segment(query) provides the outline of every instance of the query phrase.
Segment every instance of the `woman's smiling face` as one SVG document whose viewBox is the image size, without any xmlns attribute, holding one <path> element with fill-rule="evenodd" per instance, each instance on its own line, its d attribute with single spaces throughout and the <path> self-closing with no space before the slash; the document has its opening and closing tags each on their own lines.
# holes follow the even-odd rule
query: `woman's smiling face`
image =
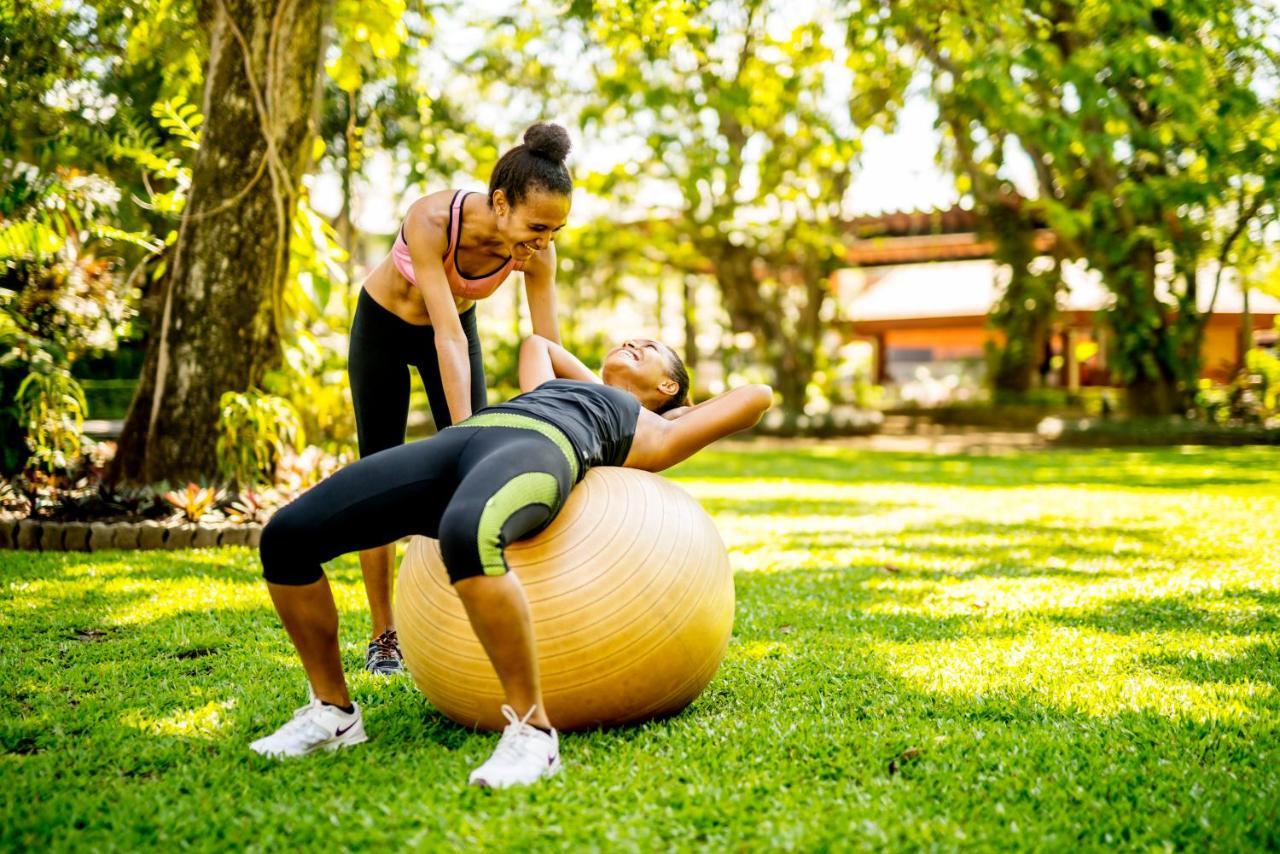
<svg viewBox="0 0 1280 854">
<path fill-rule="evenodd" d="M 571 201 L 570 196 L 534 188 L 515 206 L 509 206 L 502 191 L 496 192 L 493 202 L 499 233 L 516 261 L 525 261 L 534 254 L 547 248 L 567 222 Z"/>
<path fill-rule="evenodd" d="M 631 390 L 650 410 L 664 403 L 679 390 L 679 385 L 671 376 L 671 364 L 666 346 L 651 339 L 633 338 L 627 340 L 607 353 L 601 372 L 602 378 L 607 384 Z"/>
</svg>

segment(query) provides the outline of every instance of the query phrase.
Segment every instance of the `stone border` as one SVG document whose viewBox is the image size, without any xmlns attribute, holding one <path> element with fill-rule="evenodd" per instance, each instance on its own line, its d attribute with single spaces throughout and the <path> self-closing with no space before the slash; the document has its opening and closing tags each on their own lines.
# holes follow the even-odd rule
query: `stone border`
<svg viewBox="0 0 1280 854">
<path fill-rule="evenodd" d="M 39 521 L 28 519 L 0 519 L 0 548 L 33 551 L 68 551 L 141 550 L 203 548 L 229 545 L 258 547 L 263 527 L 259 524 L 237 525 L 199 525 L 189 524 L 167 525 L 157 522 L 71 523 Z"/>
</svg>

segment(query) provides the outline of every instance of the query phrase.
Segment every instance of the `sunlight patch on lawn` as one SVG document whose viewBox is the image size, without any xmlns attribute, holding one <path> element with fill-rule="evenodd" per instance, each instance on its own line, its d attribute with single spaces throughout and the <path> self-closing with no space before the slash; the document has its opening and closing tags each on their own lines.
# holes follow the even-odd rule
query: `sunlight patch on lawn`
<svg viewBox="0 0 1280 854">
<path fill-rule="evenodd" d="M 1240 722 L 1257 717 L 1262 707 L 1277 701 L 1276 687 L 1253 679 L 1195 681 L 1167 671 L 1171 668 L 1147 665 L 1146 660 L 1213 659 L 1228 661 L 1275 640 L 1271 635 L 1212 635 L 1194 631 L 1150 631 L 1121 634 L 1085 627 L 1044 625 L 1018 636 L 959 637 L 942 641 L 880 642 L 873 645 L 893 673 L 929 692 L 969 699 L 992 694 L 1026 698 L 1067 711 L 1106 717 L 1124 712 L 1146 712 L 1201 721 Z"/>
<path fill-rule="evenodd" d="M 193 612 L 240 610 L 252 610 L 263 606 L 265 598 L 261 585 L 205 578 L 164 581 L 144 578 L 120 579 L 94 585 L 94 592 L 110 597 L 129 597 L 132 601 L 111 609 L 107 622 L 118 625 L 133 625 L 154 622 L 166 617 Z M 63 589 L 74 590 L 77 585 L 64 585 Z"/>
<path fill-rule="evenodd" d="M 743 644 L 737 648 L 735 657 L 739 657 L 754 660 L 759 660 L 769 657 L 783 655 L 789 651 L 789 645 L 784 643 L 768 641 L 754 641 Z"/>
<path fill-rule="evenodd" d="M 198 738 L 212 741 L 227 722 L 224 713 L 230 711 L 236 705 L 236 700 L 233 698 L 221 701 L 212 701 L 196 708 L 179 711 L 162 718 L 150 718 L 138 712 L 132 712 L 122 717 L 122 723 L 147 733 Z"/>
<path fill-rule="evenodd" d="M 909 574 L 868 580 L 866 587 L 889 595 L 887 599 L 866 606 L 870 612 L 900 613 L 903 609 L 893 605 L 893 591 L 900 589 L 932 594 L 915 600 L 911 611 L 930 616 L 972 614 L 976 608 L 987 614 L 1059 613 L 1103 608 L 1099 615 L 1105 618 L 1107 606 L 1169 612 L 1169 616 L 1182 620 L 1214 619 L 1215 623 L 1247 626 L 1251 617 L 1263 613 L 1256 604 L 1222 597 L 1234 591 L 1280 589 L 1271 572 L 1259 566 L 1220 566 L 1207 576 L 1201 568 L 1122 574 L 1123 564 L 1103 561 L 1094 566 L 1094 579 L 1085 576 L 1066 586 L 1060 577 L 1030 574 L 1007 577 L 952 578 L 940 580 L 912 579 Z M 1144 562 L 1144 567 L 1156 568 L 1153 562 Z"/>
</svg>

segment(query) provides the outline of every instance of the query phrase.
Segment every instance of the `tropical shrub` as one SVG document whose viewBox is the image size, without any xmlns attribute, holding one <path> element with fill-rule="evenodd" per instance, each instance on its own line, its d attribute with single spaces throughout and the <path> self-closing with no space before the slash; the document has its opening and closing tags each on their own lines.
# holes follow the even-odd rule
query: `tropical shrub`
<svg viewBox="0 0 1280 854">
<path fill-rule="evenodd" d="M 304 432 L 297 410 L 284 398 L 254 390 L 243 393 L 227 392 L 221 396 L 216 453 L 219 475 L 230 483 L 241 486 L 260 484 L 270 485 L 275 479 L 277 467 L 289 447 L 299 451 L 303 445 Z"/>
</svg>

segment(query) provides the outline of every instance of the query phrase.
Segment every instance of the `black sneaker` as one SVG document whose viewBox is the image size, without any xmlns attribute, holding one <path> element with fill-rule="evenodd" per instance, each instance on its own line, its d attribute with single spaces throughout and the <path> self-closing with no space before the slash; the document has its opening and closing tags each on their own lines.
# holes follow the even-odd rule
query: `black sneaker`
<svg viewBox="0 0 1280 854">
<path fill-rule="evenodd" d="M 369 643 L 366 655 L 366 670 L 372 673 L 380 675 L 396 675 L 406 672 L 395 629 L 388 629 Z"/>
</svg>

